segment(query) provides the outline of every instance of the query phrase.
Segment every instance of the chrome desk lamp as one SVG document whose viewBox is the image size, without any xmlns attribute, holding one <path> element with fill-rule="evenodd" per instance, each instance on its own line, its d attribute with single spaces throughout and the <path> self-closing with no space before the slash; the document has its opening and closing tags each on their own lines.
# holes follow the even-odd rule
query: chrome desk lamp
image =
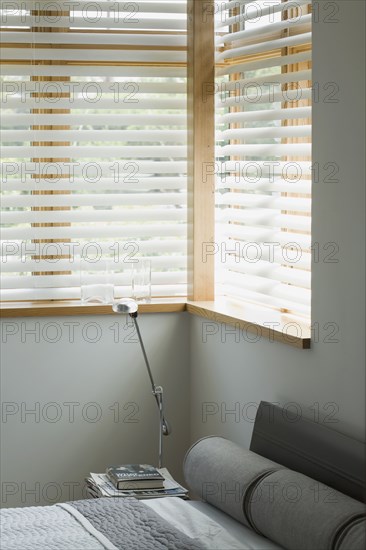
<svg viewBox="0 0 366 550">
<path fill-rule="evenodd" d="M 138 304 L 133 299 L 123 299 L 113 304 L 112 308 L 115 313 L 124 314 L 128 314 L 133 320 L 136 330 L 147 369 L 151 384 L 152 390 L 152 394 L 154 395 L 159 411 L 159 461 L 158 466 L 159 468 L 163 467 L 163 436 L 168 436 L 171 432 L 169 424 L 165 418 L 164 413 L 164 409 L 163 388 L 155 384 L 141 335 L 137 320 L 138 312 Z"/>
</svg>

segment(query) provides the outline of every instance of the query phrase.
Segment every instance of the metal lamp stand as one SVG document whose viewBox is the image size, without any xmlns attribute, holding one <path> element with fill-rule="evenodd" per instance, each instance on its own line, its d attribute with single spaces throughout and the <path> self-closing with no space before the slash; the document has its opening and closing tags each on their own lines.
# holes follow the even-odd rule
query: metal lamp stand
<svg viewBox="0 0 366 550">
<path fill-rule="evenodd" d="M 158 467 L 161 468 L 163 467 L 163 436 L 168 436 L 170 432 L 170 428 L 165 418 L 164 413 L 164 403 L 163 390 L 162 386 L 157 386 L 154 381 L 150 366 L 145 349 L 137 320 L 137 311 L 129 314 L 132 319 L 133 319 L 138 337 L 151 383 L 152 391 L 157 403 L 159 411 L 159 454 Z"/>
</svg>

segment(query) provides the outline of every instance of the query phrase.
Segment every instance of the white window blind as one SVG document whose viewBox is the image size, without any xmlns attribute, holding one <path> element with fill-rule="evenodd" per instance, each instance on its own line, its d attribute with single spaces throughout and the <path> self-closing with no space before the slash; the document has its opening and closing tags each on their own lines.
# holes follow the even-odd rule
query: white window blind
<svg viewBox="0 0 366 550">
<path fill-rule="evenodd" d="M 236 1 L 222 2 L 216 15 L 217 111 L 216 220 L 217 294 L 242 299 L 263 306 L 310 318 L 311 266 L 311 6 L 310 0 L 284 1 Z"/>
<path fill-rule="evenodd" d="M 186 91 L 186 1 L 61 1 L 23 1 L 1 4 L 0 12 L 2 29 L 2 166 L 2 295 L 2 300 L 80 299 L 80 267 L 87 263 L 90 283 L 97 283 L 108 258 L 117 296 L 129 296 L 132 262 L 149 257 L 152 263 L 152 296 L 186 295 L 186 179 L 187 172 Z"/>
</svg>

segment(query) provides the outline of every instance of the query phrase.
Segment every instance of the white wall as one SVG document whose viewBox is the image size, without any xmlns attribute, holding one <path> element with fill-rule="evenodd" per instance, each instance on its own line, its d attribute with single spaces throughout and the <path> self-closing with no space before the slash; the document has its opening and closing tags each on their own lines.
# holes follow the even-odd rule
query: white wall
<svg viewBox="0 0 366 550">
<path fill-rule="evenodd" d="M 334 415 L 325 419 L 328 426 L 361 439 L 365 438 L 365 316 L 364 284 L 365 278 L 365 181 L 364 166 L 365 144 L 364 138 L 365 58 L 364 35 L 365 3 L 360 1 L 341 1 L 328 4 L 328 11 L 324 11 L 325 3 L 319 1 L 321 22 L 313 24 L 314 55 L 314 82 L 319 82 L 320 88 L 328 82 L 334 82 L 339 86 L 338 103 L 315 102 L 313 109 L 313 157 L 322 166 L 330 161 L 339 164 L 339 183 L 315 182 L 313 190 L 313 240 L 323 246 L 332 241 L 339 246 L 338 263 L 325 263 L 321 261 L 313 265 L 313 322 L 320 325 L 320 341 L 309 351 L 296 350 L 284 345 L 263 340 L 256 343 L 248 343 L 242 334 L 225 335 L 225 327 L 219 327 L 216 335 L 208 336 L 205 344 L 202 332 L 215 329 L 199 317 L 191 318 L 191 354 L 192 400 L 191 434 L 192 440 L 208 434 L 221 434 L 247 446 L 250 442 L 252 423 L 255 407 L 247 404 L 268 400 L 285 405 L 290 402 L 296 402 L 302 414 L 314 419 L 314 403 L 318 403 L 321 418 L 330 413 Z M 339 325 L 338 343 L 326 343 L 325 338 L 332 328 L 322 328 L 328 322 Z M 339 13 L 334 16 L 340 22 L 333 23 L 324 21 L 324 17 L 335 4 L 339 5 Z M 225 414 L 228 409 L 235 409 L 237 414 Z M 213 414 L 203 417 L 202 409 Z"/>
<path fill-rule="evenodd" d="M 9 319 L 2 322 L 2 351 L 1 374 L 2 389 L 1 458 L 2 506 L 17 506 L 50 503 L 54 500 L 65 501 L 73 497 L 80 498 L 83 479 L 88 472 L 101 472 L 109 464 L 145 462 L 157 464 L 158 411 L 152 395 L 149 381 L 138 342 L 130 342 L 132 328 L 125 329 L 125 316 L 101 316 L 97 317 L 80 317 Z M 163 385 L 166 395 L 166 415 L 173 428 L 172 434 L 164 439 L 166 454 L 166 464 L 178 478 L 181 473 L 181 463 L 189 441 L 188 320 L 186 314 L 149 314 L 139 316 L 140 327 L 157 385 Z M 74 343 L 69 339 L 70 322 L 76 323 Z M 39 322 L 39 342 L 35 342 L 36 336 L 25 332 L 35 328 Z M 119 323 L 120 343 L 114 343 L 115 329 L 115 323 Z M 74 407 L 74 422 L 70 421 L 71 402 L 80 403 Z M 40 413 L 36 416 L 25 411 L 39 407 Z M 115 418 L 117 408 L 109 409 L 119 402 L 120 419 Z M 71 493 L 70 483 L 75 483 L 75 494 Z M 100 336 L 99 342 L 89 342 Z M 49 341 L 61 337 L 55 344 Z"/>
</svg>

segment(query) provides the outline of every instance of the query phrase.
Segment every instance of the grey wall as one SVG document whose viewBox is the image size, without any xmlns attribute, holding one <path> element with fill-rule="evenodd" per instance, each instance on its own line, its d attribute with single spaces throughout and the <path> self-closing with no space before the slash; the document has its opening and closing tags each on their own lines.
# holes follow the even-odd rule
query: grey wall
<svg viewBox="0 0 366 550">
<path fill-rule="evenodd" d="M 140 349 L 131 327 L 126 327 L 124 317 L 102 316 L 97 317 L 80 317 L 9 319 L 2 322 L 2 347 L 1 380 L 2 384 L 1 461 L 2 505 L 9 506 L 44 504 L 82 496 L 83 479 L 87 473 L 104 471 L 109 464 L 146 462 L 157 464 L 158 414 Z M 163 385 L 166 395 L 166 415 L 174 428 L 171 436 L 165 439 L 166 464 L 175 476 L 179 478 L 183 456 L 189 442 L 189 423 L 187 403 L 189 406 L 188 326 L 186 314 L 150 314 L 140 316 L 140 327 L 157 384 Z M 74 338 L 70 338 L 70 322 L 74 323 Z M 113 341 L 119 332 L 119 342 Z"/>
<path fill-rule="evenodd" d="M 331 12 L 323 10 L 326 3 L 320 2 L 320 22 L 313 25 L 314 55 L 314 82 L 318 82 L 321 90 L 327 82 L 335 82 L 339 87 L 336 103 L 325 102 L 326 96 L 333 88 L 322 91 L 319 102 L 313 105 L 313 156 L 322 168 L 328 162 L 339 164 L 339 183 L 327 183 L 323 177 L 331 172 L 321 170 L 321 179 L 313 188 L 313 240 L 322 247 L 328 243 L 335 243 L 339 246 L 338 263 L 324 263 L 324 257 L 331 249 L 321 252 L 320 263 L 314 263 L 312 280 L 313 290 L 312 313 L 313 323 L 319 323 L 320 338 L 310 351 L 292 349 L 286 345 L 264 341 L 249 343 L 245 334 L 225 334 L 225 327 L 217 327 L 216 335 L 204 337 L 206 330 L 214 331 L 215 327 L 197 317 L 191 319 L 192 427 L 191 434 L 192 440 L 208 434 L 220 434 L 248 446 L 252 430 L 252 420 L 256 406 L 261 399 L 283 404 L 296 403 L 288 407 L 306 416 L 326 422 L 329 427 L 365 439 L 365 297 L 364 292 L 365 270 L 365 182 L 364 163 L 365 147 L 364 132 L 365 114 L 364 110 L 365 84 L 364 77 L 365 57 L 365 3 L 360 1 L 331 2 L 339 7 L 339 13 L 334 16 L 339 22 L 329 22 L 323 17 Z M 334 326 L 339 326 L 339 332 L 331 338 L 339 341 L 330 343 L 329 339 Z M 227 414 L 229 409 L 233 409 L 235 414 Z"/>
</svg>

